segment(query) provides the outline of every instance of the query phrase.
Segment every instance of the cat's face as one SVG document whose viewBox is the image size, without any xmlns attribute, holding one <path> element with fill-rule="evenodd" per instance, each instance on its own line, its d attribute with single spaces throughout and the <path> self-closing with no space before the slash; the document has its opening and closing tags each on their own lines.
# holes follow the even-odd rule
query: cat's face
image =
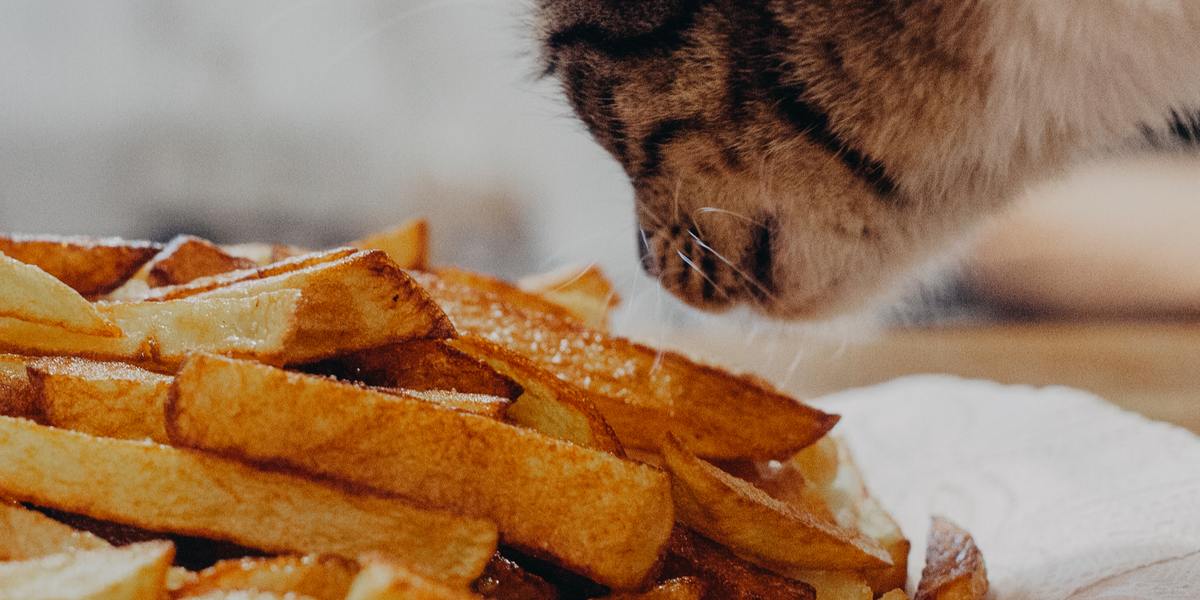
<svg viewBox="0 0 1200 600">
<path fill-rule="evenodd" d="M 809 44 L 780 19 L 764 17 L 763 2 L 702 2 L 695 0 L 550 0 L 540 3 L 539 22 L 547 71 L 559 80 L 574 109 L 596 139 L 623 165 L 635 187 L 643 265 L 669 290 L 692 305 L 711 310 L 746 303 L 767 314 L 784 318 L 815 317 L 858 306 L 916 261 L 916 232 L 926 239 L 941 229 L 908 198 L 897 177 L 838 122 L 840 109 L 794 78 L 796 71 L 834 69 L 843 58 L 833 41 Z"/>
</svg>

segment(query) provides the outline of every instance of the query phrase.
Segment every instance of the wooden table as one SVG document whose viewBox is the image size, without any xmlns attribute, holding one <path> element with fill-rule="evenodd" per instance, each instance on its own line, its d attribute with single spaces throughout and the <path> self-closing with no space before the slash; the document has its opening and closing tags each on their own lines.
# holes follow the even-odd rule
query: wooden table
<svg viewBox="0 0 1200 600">
<path fill-rule="evenodd" d="M 747 344 L 747 352 L 695 335 L 671 335 L 669 343 L 759 373 L 801 397 L 810 397 L 852 387 L 868 385 L 915 373 L 944 373 L 1016 384 L 1065 385 L 1090 391 L 1122 407 L 1156 419 L 1176 423 L 1200 434 L 1200 322 L 1032 323 L 937 326 L 888 330 L 862 343 L 783 339 Z"/>
</svg>

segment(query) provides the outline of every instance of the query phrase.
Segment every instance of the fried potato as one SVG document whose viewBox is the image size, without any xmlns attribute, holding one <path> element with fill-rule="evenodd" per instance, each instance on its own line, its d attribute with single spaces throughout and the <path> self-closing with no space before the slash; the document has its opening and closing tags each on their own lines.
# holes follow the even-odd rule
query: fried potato
<svg viewBox="0 0 1200 600">
<path fill-rule="evenodd" d="M 490 600 L 556 600 L 560 597 L 556 588 L 543 579 L 527 571 L 515 562 L 497 553 L 489 563 L 481 577 L 474 582 L 472 590 Z"/>
<path fill-rule="evenodd" d="M 465 600 L 480 598 L 464 589 L 449 586 L 424 578 L 398 563 L 375 555 L 362 557 L 363 568 L 355 578 L 345 600 Z"/>
<path fill-rule="evenodd" d="M 33 418 L 35 414 L 35 401 L 33 391 L 26 372 L 26 364 L 28 357 L 9 354 L 0 354 L 0 415 Z"/>
<path fill-rule="evenodd" d="M 74 600 L 144 600 L 150 598 L 160 598 L 164 595 L 167 574 L 174 552 L 173 546 L 168 542 L 157 541 L 131 545 L 120 548 L 101 548 L 56 554 L 19 562 L 0 563 L 0 598 L 18 600 L 58 600 L 66 598 Z"/>
<path fill-rule="evenodd" d="M 344 379 L 361 382 L 371 386 L 401 388 L 413 390 L 449 390 L 507 398 L 515 401 L 522 392 L 522 388 L 510 378 L 499 373 L 485 362 L 451 346 L 444 340 L 413 340 L 407 342 L 374 348 L 334 358 L 301 368 L 307 372 L 331 375 Z"/>
<path fill-rule="evenodd" d="M 351 558 L 363 552 L 377 551 L 396 556 L 424 574 L 465 582 L 477 577 L 495 550 L 496 527 L 484 521 L 416 508 L 398 500 L 350 492 L 285 473 L 262 471 L 234 461 L 151 443 L 110 439 L 42 426 L 23 420 L 0 416 L 0 494 L 60 510 L 147 529 L 224 540 L 269 552 L 324 553 Z"/>
<path fill-rule="evenodd" d="M 120 336 L 121 330 L 99 313 L 93 305 L 76 291 L 39 268 L 0 254 L 0 316 L 35 323 L 57 327 L 71 332 L 108 337 Z"/>
<path fill-rule="evenodd" d="M 503 420 L 510 401 L 505 398 L 480 394 L 474 394 L 445 390 L 417 390 L 372 388 L 377 391 L 406 398 L 421 400 L 433 404 L 459 411 L 499 420 Z"/>
<path fill-rule="evenodd" d="M 102 239 L 79 237 L 10 235 L 0 235 L 0 252 L 23 263 L 35 265 L 85 296 L 91 297 L 107 293 L 117 288 L 160 250 L 161 246 L 147 242 L 130 241 L 114 238 Z"/>
<path fill-rule="evenodd" d="M 199 278 L 186 284 L 151 289 L 143 299 L 150 301 L 161 301 L 182 299 L 236 284 L 270 279 L 339 261 L 358 253 L 352 248 L 337 248 L 330 250 L 291 257 L 259 267 Z"/>
<path fill-rule="evenodd" d="M 385 252 L 400 268 L 408 270 L 424 270 L 428 268 L 429 254 L 429 234 L 427 221 L 421 217 L 408 220 L 394 228 L 373 234 L 347 245 L 364 250 L 379 250 Z"/>
<path fill-rule="evenodd" d="M 625 594 L 617 594 L 607 597 L 613 600 L 701 600 L 705 593 L 705 586 L 699 578 L 693 577 L 681 577 L 663 582 L 645 592 Z"/>
<path fill-rule="evenodd" d="M 152 287 L 183 284 L 190 282 L 198 278 L 256 267 L 257 263 L 251 260 L 231 255 L 212 242 L 191 235 L 180 235 L 171 240 L 164 248 L 147 263 L 147 283 Z"/>
<path fill-rule="evenodd" d="M 969 533 L 947 519 L 934 517 L 931 524 L 926 551 L 926 562 L 914 600 L 980 600 L 986 597 L 989 587 L 985 563 L 982 554 Z"/>
<path fill-rule="evenodd" d="M 124 336 L 112 338 L 72 333 L 53 327 L 0 317 L 0 347 L 26 354 L 56 355 L 63 354 L 168 365 L 175 364 L 191 352 L 206 351 L 253 357 L 264 361 L 285 362 L 291 353 L 290 340 L 303 336 L 300 320 L 302 294 L 297 290 L 282 290 L 247 297 L 190 299 L 168 302 L 138 302 L 98 304 L 99 311 L 123 330 Z"/>
<path fill-rule="evenodd" d="M 234 257 L 246 259 L 261 267 L 264 266 L 307 254 L 311 254 L 314 250 L 285 244 L 253 243 L 224 244 L 220 246 L 222 251 Z"/>
<path fill-rule="evenodd" d="M 216 590 L 197 595 L 173 596 L 174 600 L 319 600 L 302 594 L 268 592 L 256 590 Z"/>
<path fill-rule="evenodd" d="M 253 277 L 217 287 L 208 287 L 213 281 L 196 280 L 204 290 L 195 299 L 241 298 L 245 296 L 288 290 L 300 290 L 304 297 L 296 316 L 297 328 L 281 355 L 289 365 L 309 362 L 337 355 L 418 338 L 439 338 L 452 336 L 454 331 L 448 319 L 427 294 L 383 253 L 378 250 L 352 253 L 342 258 L 262 278 Z M 175 298 L 192 283 L 167 294 L 166 298 Z M 279 267 L 270 266 L 255 272 L 268 272 Z"/>
<path fill-rule="evenodd" d="M 812 587 L 804 583 L 786 579 L 749 563 L 708 539 L 682 528 L 677 528 L 672 534 L 664 566 L 664 577 L 697 577 L 705 586 L 706 598 L 736 600 L 755 600 L 769 598 L 773 600 L 815 600 L 815 593 Z"/>
<path fill-rule="evenodd" d="M 449 346 L 485 363 L 499 373 L 517 382 L 522 389 L 522 394 L 506 409 L 506 416 L 512 422 L 555 438 L 622 456 L 623 448 L 601 414 L 584 392 L 535 365 L 526 358 L 474 335 L 446 341 Z"/>
<path fill-rule="evenodd" d="M 517 287 L 523 291 L 536 295 L 565 309 L 585 325 L 600 330 L 607 330 L 610 312 L 620 304 L 620 297 L 598 266 L 592 264 L 587 266 L 569 265 L 551 272 L 524 277 L 517 282 Z"/>
<path fill-rule="evenodd" d="M 190 357 L 177 374 L 175 392 L 167 407 L 168 431 L 174 443 L 251 460 L 290 465 L 300 470 L 400 495 L 423 503 L 496 521 L 507 542 L 553 558 L 578 572 L 617 589 L 641 585 L 658 558 L 674 521 L 668 480 L 659 470 L 503 423 L 318 377 L 288 372 L 260 364 L 208 355 Z"/>
<path fill-rule="evenodd" d="M 657 451 L 667 433 L 674 432 L 693 453 L 709 458 L 726 459 L 743 458 L 766 459 L 785 458 L 822 437 L 838 419 L 769 389 L 747 377 L 738 377 L 694 362 L 674 353 L 659 351 L 586 328 L 552 304 L 497 281 L 480 283 L 469 277 L 414 273 L 414 277 L 435 299 L 461 333 L 480 336 L 531 359 L 538 366 L 583 389 L 626 446 Z"/>
<path fill-rule="evenodd" d="M 0 561 L 26 560 L 73 550 L 89 550 L 110 547 L 108 542 L 88 532 L 75 529 L 36 511 L 28 509 L 13 501 L 0 498 Z"/>
<path fill-rule="evenodd" d="M 161 443 L 168 443 L 163 412 L 172 378 L 124 363 L 96 361 L 72 357 L 54 357 L 30 360 L 28 372 L 37 411 L 44 423 L 56 427 L 75 430 L 98 436 L 133 440 L 148 439 Z"/>
<path fill-rule="evenodd" d="M 670 473 L 678 517 L 681 522 L 728 547 L 740 555 L 760 563 L 810 569 L 846 569 L 886 567 L 891 565 L 890 556 L 875 541 L 853 530 L 841 527 L 797 506 L 776 500 L 744 480 L 739 479 L 700 459 L 686 450 L 678 440 L 670 436 L 662 449 L 664 461 Z"/>
<path fill-rule="evenodd" d="M 178 589 L 175 595 L 179 597 L 200 596 L 207 593 L 218 591 L 251 590 L 283 594 L 292 593 L 310 597 L 316 600 L 344 600 L 359 569 L 358 563 L 337 557 L 308 555 L 310 556 L 286 556 L 266 558 L 246 558 L 222 561 L 198 573 L 195 578 Z"/>
<path fill-rule="evenodd" d="M 886 593 L 879 597 L 879 600 L 911 600 L 907 594 L 903 589 L 897 588 Z"/>
</svg>

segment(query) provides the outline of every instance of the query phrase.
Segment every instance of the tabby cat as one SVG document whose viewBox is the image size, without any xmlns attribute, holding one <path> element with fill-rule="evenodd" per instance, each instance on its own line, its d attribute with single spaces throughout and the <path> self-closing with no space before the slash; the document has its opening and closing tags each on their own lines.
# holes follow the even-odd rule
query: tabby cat
<svg viewBox="0 0 1200 600">
<path fill-rule="evenodd" d="M 1091 156 L 1134 150 L 1178 151 L 1200 140 L 1200 0 L 538 0 L 537 27 L 547 74 L 559 79 L 573 107 L 595 138 L 621 163 L 634 184 L 643 265 L 671 291 L 693 305 L 714 310 L 745 302 L 782 319 L 818 316 L 853 307 L 906 276 L 1031 185 Z"/>
</svg>

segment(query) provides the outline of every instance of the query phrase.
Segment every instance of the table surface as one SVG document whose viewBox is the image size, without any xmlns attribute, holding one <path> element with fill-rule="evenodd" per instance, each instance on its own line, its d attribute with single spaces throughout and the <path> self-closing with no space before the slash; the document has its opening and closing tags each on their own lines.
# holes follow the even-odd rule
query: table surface
<svg viewBox="0 0 1200 600">
<path fill-rule="evenodd" d="M 770 350 L 758 349 L 734 361 L 733 366 L 755 371 L 802 398 L 883 382 L 901 376 L 919 373 L 943 373 L 1013 384 L 1063 385 L 1090 391 L 1117 405 L 1200 433 L 1200 322 L 1037 322 L 948 325 L 889 329 L 860 342 L 840 342 L 823 348 L 809 339 L 769 343 Z M 699 349 L 702 356 L 730 356 L 734 353 L 720 347 L 720 341 L 688 336 L 671 340 L 671 345 L 690 350 Z M 783 354 L 782 360 L 766 360 L 768 354 Z M 787 359 L 788 352 L 798 353 L 798 359 Z"/>
</svg>

